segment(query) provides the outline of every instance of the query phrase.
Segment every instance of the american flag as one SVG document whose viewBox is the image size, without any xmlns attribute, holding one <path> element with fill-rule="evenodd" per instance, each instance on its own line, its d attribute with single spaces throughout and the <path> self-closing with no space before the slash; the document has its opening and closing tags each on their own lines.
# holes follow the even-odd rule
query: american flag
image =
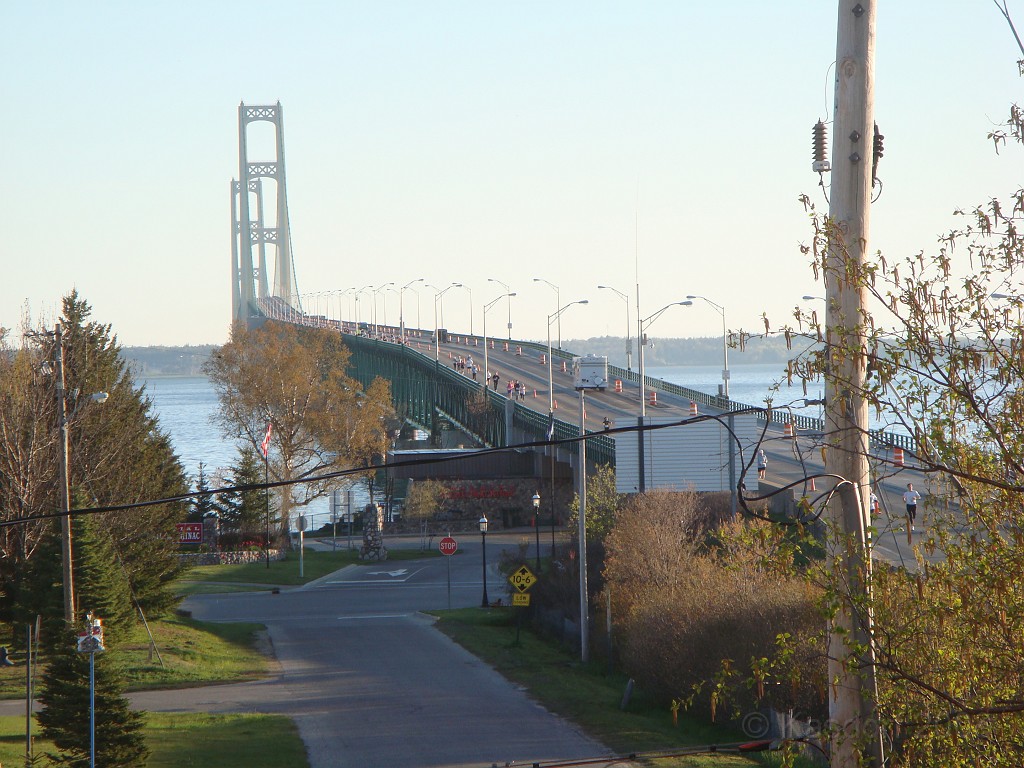
<svg viewBox="0 0 1024 768">
<path fill-rule="evenodd" d="M 261 448 L 262 454 L 266 460 L 268 456 L 268 451 L 272 433 L 272 424 L 268 422 L 265 436 L 261 444 Z"/>
</svg>

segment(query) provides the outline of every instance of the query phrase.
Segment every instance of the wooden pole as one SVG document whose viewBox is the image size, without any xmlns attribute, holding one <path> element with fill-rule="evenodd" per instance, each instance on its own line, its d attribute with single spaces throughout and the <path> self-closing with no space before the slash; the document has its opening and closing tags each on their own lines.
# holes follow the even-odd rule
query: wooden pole
<svg viewBox="0 0 1024 768">
<path fill-rule="evenodd" d="M 866 378 L 866 333 L 863 313 L 867 297 L 864 267 L 868 245 L 872 180 L 873 98 L 876 6 L 871 0 L 839 0 L 837 36 L 835 110 L 829 219 L 829 243 L 825 267 L 830 375 L 826 379 L 826 469 L 840 478 L 837 497 L 828 506 L 834 536 L 829 546 L 830 562 L 838 589 L 849 591 L 839 595 L 838 609 L 830 627 L 828 668 L 832 733 L 831 767 L 846 768 L 865 765 L 882 766 L 882 746 L 875 711 L 876 691 L 870 605 L 870 549 L 866 534 L 869 482 L 867 426 L 869 405 L 861 395 Z"/>
</svg>

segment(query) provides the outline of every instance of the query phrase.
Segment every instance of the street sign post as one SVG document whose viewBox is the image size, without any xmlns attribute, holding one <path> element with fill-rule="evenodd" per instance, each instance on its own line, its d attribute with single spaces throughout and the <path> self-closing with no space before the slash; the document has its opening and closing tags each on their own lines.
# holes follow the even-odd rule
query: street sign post
<svg viewBox="0 0 1024 768">
<path fill-rule="evenodd" d="M 458 548 L 457 540 L 450 536 L 444 536 L 439 542 L 439 550 L 443 555 L 448 556 L 454 555 Z"/>
<path fill-rule="evenodd" d="M 530 603 L 529 589 L 537 582 L 537 578 L 525 564 L 509 575 L 508 580 L 517 591 L 512 596 L 512 606 L 521 608 L 528 607 Z M 522 611 L 517 611 L 517 628 L 515 644 L 519 644 L 522 619 Z"/>
<path fill-rule="evenodd" d="M 526 565 L 522 565 L 519 569 L 515 570 L 508 578 L 508 581 L 517 589 L 519 593 L 526 593 L 536 583 L 537 578 L 529 569 Z"/>
<path fill-rule="evenodd" d="M 446 557 L 447 567 L 448 610 L 451 610 L 451 556 L 454 555 L 458 548 L 457 540 L 448 534 L 440 540 L 438 546 L 440 552 Z"/>
</svg>

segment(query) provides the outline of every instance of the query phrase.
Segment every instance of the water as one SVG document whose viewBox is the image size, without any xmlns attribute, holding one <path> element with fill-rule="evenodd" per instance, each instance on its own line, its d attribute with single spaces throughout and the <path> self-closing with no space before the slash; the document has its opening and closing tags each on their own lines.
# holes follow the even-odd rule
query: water
<svg viewBox="0 0 1024 768">
<path fill-rule="evenodd" d="M 175 450 L 188 474 L 194 478 L 198 473 L 200 461 L 205 465 L 205 472 L 212 478 L 222 476 L 238 456 L 235 442 L 222 436 L 220 428 L 211 421 L 219 408 L 218 396 L 208 378 L 201 376 L 182 377 L 155 377 L 144 380 L 146 391 L 152 400 L 161 427 L 170 437 Z"/>
<path fill-rule="evenodd" d="M 216 391 L 208 378 L 201 376 L 181 377 L 154 377 L 143 380 L 162 430 L 169 435 L 174 448 L 193 484 L 202 461 L 211 488 L 224 486 L 224 477 L 238 456 L 238 448 L 235 441 L 224 436 L 213 420 L 220 406 Z M 310 518 L 310 527 L 315 528 L 330 521 L 330 504 L 327 498 L 315 500 L 304 513 Z M 353 506 L 358 509 L 370 500 L 365 484 L 360 483 L 353 491 Z"/>
<path fill-rule="evenodd" d="M 823 383 L 809 383 L 806 396 L 800 380 L 795 380 L 791 387 L 784 382 L 776 393 L 770 390 L 776 382 L 785 381 L 785 365 L 781 362 L 730 367 L 729 393 L 731 400 L 748 405 L 763 406 L 767 397 L 771 396 L 773 407 L 791 406 L 795 413 L 813 417 L 819 414 L 819 406 L 804 407 L 803 399 L 821 399 L 824 395 Z M 647 376 L 714 395 L 722 382 L 720 366 L 658 366 L 644 368 Z"/>
</svg>

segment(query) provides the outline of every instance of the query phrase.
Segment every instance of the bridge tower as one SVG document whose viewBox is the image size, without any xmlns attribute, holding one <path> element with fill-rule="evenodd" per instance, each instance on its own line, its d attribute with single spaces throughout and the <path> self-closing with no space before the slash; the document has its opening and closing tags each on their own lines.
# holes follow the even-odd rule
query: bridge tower
<svg viewBox="0 0 1024 768">
<path fill-rule="evenodd" d="M 286 190 L 282 107 L 279 101 L 274 105 L 246 106 L 243 101 L 238 107 L 239 151 L 239 179 L 231 181 L 232 258 L 232 321 L 251 325 L 254 320 L 264 315 L 266 302 L 275 297 L 290 305 L 296 300 Z M 273 161 L 249 162 L 247 150 L 247 127 L 256 120 L 273 123 L 275 130 L 276 156 Z M 276 185 L 276 214 L 273 227 L 265 225 L 264 178 L 273 179 Z M 274 246 L 275 254 L 272 283 L 267 260 L 267 245 Z M 254 245 L 257 260 L 254 264 Z"/>
</svg>

